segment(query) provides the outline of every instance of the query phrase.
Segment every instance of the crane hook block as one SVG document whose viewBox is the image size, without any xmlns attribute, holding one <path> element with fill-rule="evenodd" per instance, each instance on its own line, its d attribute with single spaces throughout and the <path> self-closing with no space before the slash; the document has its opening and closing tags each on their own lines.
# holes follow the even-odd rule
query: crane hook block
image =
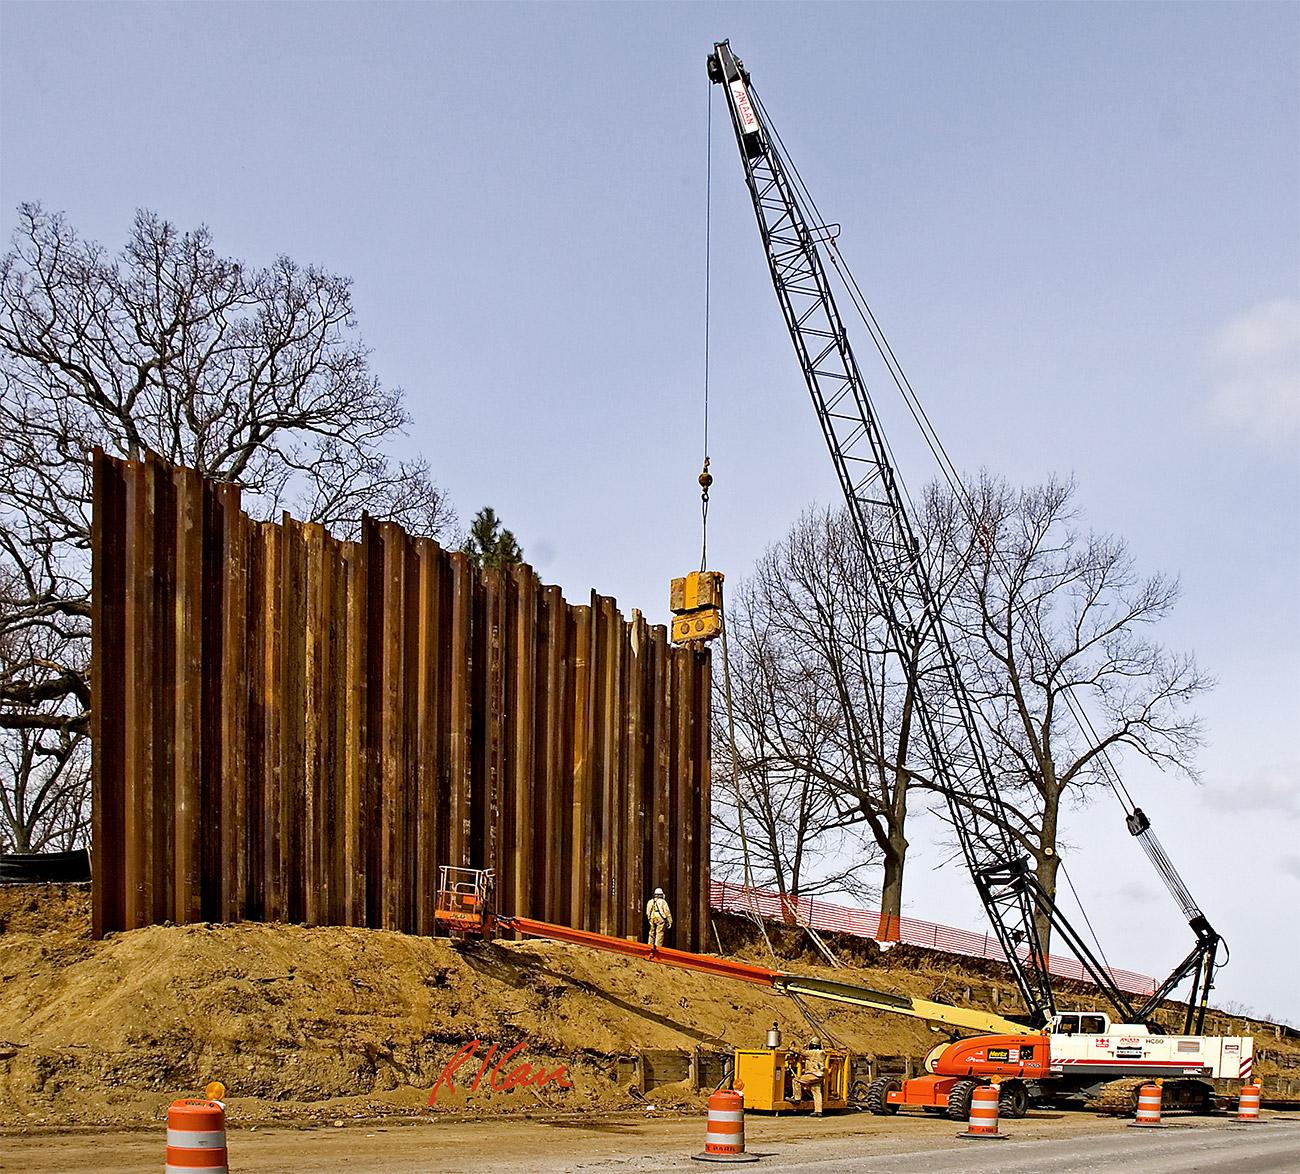
<svg viewBox="0 0 1300 1174">
<path fill-rule="evenodd" d="M 722 584 L 725 576 L 716 570 L 690 573 L 671 582 L 670 607 L 674 617 L 671 624 L 671 637 L 674 644 L 702 643 L 716 638 L 722 631 Z"/>
</svg>

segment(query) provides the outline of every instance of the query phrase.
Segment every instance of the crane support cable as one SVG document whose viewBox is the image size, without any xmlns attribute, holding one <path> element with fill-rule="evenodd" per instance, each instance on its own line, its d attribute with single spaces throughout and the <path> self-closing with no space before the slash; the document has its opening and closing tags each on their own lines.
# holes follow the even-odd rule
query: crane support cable
<svg viewBox="0 0 1300 1174">
<path fill-rule="evenodd" d="M 826 251 L 840 280 L 890 376 L 950 489 L 974 527 L 980 524 L 978 513 L 959 473 L 920 398 L 903 368 L 851 270 L 847 266 L 833 238 L 825 238 Z M 751 90 L 755 103 L 760 111 L 786 166 L 792 174 L 801 201 L 812 213 L 814 222 L 823 224 L 824 218 L 759 96 Z M 1128 816 L 1136 806 L 1107 750 L 1103 748 L 1099 755 L 1102 775 Z M 1074 697 L 1072 687 L 1062 691 L 1066 704 L 1079 727 L 1096 744 L 1100 739 L 1090 717 Z M 989 552 L 1002 559 L 1002 571 L 1009 571 L 999 551 L 994 546 Z M 1031 628 L 1031 633 L 1044 643 L 1044 636 Z"/>
<path fill-rule="evenodd" d="M 919 396 L 903 368 L 860 287 L 832 237 L 825 238 L 826 251 L 843 286 L 950 489 L 973 528 L 982 525 L 975 504 Z M 1143 830 L 1134 833 L 1164 884 L 1189 919 L 1204 916 L 1143 815 Z M 814 223 L 824 223 L 824 218 L 757 94 L 752 96 L 772 133 L 774 144 L 792 174 L 802 202 L 813 214 Z M 1115 796 L 1129 821 L 1138 809 L 1108 749 L 1101 746 L 1097 758 L 1100 774 Z M 1065 686 L 1060 693 L 1077 726 L 1096 747 L 1102 740 L 1089 712 L 1075 695 L 1073 686 Z M 1029 624 L 1029 636 L 1038 646 L 1037 651 L 1047 659 L 1046 635 Z M 994 545 L 988 551 L 1005 576 L 1010 579 L 1010 568 L 1002 551 Z"/>
<path fill-rule="evenodd" d="M 937 786 L 950 806 L 963 855 L 1027 1007 L 1039 1023 L 1052 1017 L 1055 1003 L 1039 922 L 1041 916 L 1056 926 L 1090 975 L 1126 1022 L 1134 1022 L 1130 997 L 1116 986 L 1095 951 L 1074 931 L 1004 824 L 966 799 L 987 800 L 986 810 L 993 814 L 1001 802 L 993 763 L 943 615 L 943 598 L 919 543 L 912 508 L 840 316 L 819 242 L 829 231 L 802 184 L 786 166 L 747 71 L 726 42 L 718 42 L 708 61 L 710 81 L 722 85 L 773 285 L 848 506 L 848 513 L 861 541 L 877 603 L 893 649 L 911 654 L 902 663 L 915 692 L 920 727 Z M 910 385 L 887 344 L 876 342 L 893 380 L 904 394 Z M 920 418 L 919 402 L 908 398 L 909 408 Z M 942 454 L 931 429 L 927 440 Z"/>
<path fill-rule="evenodd" d="M 1068 869 L 1062 860 L 1060 869 L 1065 878 L 1079 910 L 1089 931 L 1091 937 L 1099 955 L 1107 968 L 1111 966 L 1085 908 L 1080 899 Z"/>
<path fill-rule="evenodd" d="M 867 563 L 873 593 L 892 645 L 900 651 L 916 648 L 902 665 L 913 682 L 935 681 L 936 689 L 915 689 L 920 728 L 942 792 L 951 807 L 970 790 L 993 799 L 995 785 L 987 753 L 960 675 L 933 587 L 920 560 L 920 546 L 892 458 L 830 290 L 824 266 L 792 183 L 747 91 L 748 75 L 723 42 L 710 60 L 710 79 L 723 85 L 773 285 Z M 1056 1009 L 1035 919 L 1035 901 L 1006 828 L 995 821 L 953 813 L 962 852 L 1028 1009 L 1044 1022 Z"/>
</svg>

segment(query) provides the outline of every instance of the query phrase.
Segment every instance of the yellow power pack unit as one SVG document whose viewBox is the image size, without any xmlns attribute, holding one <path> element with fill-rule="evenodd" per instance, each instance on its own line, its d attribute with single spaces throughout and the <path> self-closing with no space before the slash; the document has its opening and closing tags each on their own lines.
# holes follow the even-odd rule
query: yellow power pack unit
<svg viewBox="0 0 1300 1174">
<path fill-rule="evenodd" d="M 795 1083 L 800 1067 L 800 1053 L 785 1048 L 740 1049 L 735 1052 L 733 1088 L 742 1095 L 745 1109 L 772 1112 L 811 1112 L 813 1107 L 811 1097 L 804 1100 L 793 1100 L 803 1094 Z M 852 1065 L 851 1054 L 845 1049 L 829 1049 L 824 1050 L 826 1072 L 823 1084 L 824 1109 L 828 1110 L 848 1108 Z"/>
</svg>

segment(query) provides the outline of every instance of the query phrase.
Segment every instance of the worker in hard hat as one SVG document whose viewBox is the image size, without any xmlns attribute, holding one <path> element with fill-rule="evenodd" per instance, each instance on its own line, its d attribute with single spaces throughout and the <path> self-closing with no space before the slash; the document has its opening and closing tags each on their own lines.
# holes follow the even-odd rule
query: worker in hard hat
<svg viewBox="0 0 1300 1174">
<path fill-rule="evenodd" d="M 813 1116 L 820 1118 L 823 1114 L 823 1099 L 825 1072 L 825 1055 L 818 1037 L 813 1037 L 799 1055 L 800 1061 L 799 1074 L 794 1078 L 801 1095 L 798 1099 L 803 1100 L 811 1093 L 814 1109 Z"/>
<path fill-rule="evenodd" d="M 648 940 L 652 953 L 664 945 L 665 932 L 673 925 L 671 911 L 663 889 L 657 887 L 646 906 L 646 914 L 649 924 Z"/>
</svg>

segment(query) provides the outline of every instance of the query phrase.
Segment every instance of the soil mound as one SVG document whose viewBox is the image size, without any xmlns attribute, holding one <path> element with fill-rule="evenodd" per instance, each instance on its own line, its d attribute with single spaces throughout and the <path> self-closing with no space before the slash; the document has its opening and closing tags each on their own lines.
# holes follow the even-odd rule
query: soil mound
<svg viewBox="0 0 1300 1174">
<path fill-rule="evenodd" d="M 88 893 L 76 888 L 30 886 L 0 891 L 0 1124 L 130 1124 L 157 1120 L 172 1097 L 195 1094 L 210 1079 L 222 1080 L 241 1119 L 326 1119 L 359 1113 L 428 1112 L 427 1097 L 449 1061 L 476 1039 L 481 1045 L 440 1089 L 434 1111 L 584 1110 L 634 1107 L 640 1102 L 617 1077 L 619 1059 L 643 1049 L 729 1048 L 758 1042 L 774 1020 L 795 1040 L 812 1031 L 788 999 L 759 988 L 545 941 L 477 943 L 469 946 L 375 930 L 278 924 L 152 926 L 94 941 L 89 936 Z M 850 1047 L 901 1053 L 925 1050 L 932 1038 L 925 1025 L 830 1008 L 817 1018 Z M 546 1073 L 562 1067 L 572 1087 L 524 1085 L 502 1093 L 489 1087 L 495 1062 L 518 1044 L 520 1050 L 496 1070 L 498 1086 L 519 1062 Z M 475 1092 L 467 1089 L 493 1044 L 497 1049 Z M 673 1102 L 670 1088 L 655 1103 Z"/>
<path fill-rule="evenodd" d="M 645 1049 L 726 1049 L 757 1044 L 774 1020 L 793 1042 L 813 1032 L 792 1001 L 763 988 L 545 941 L 477 943 L 459 948 L 449 942 L 366 929 L 269 924 L 157 926 L 90 940 L 88 892 L 76 886 L 0 887 L 0 1128 L 156 1123 L 172 1098 L 197 1094 L 209 1079 L 226 1083 L 231 1114 L 244 1123 L 290 1119 L 299 1123 L 391 1114 L 607 1111 L 641 1104 L 618 1060 Z M 878 965 L 837 969 L 834 976 L 869 986 L 981 1006 L 1015 1006 L 1009 984 L 900 955 L 898 970 L 870 943 L 842 942 Z M 810 1007 L 821 1031 L 861 1054 L 920 1057 L 941 1038 L 920 1022 L 825 1004 Z M 739 918 L 718 918 L 718 937 L 735 952 L 770 964 L 762 939 Z M 797 955 L 780 966 L 804 972 L 833 973 L 809 957 L 797 933 L 785 927 L 774 943 Z M 699 1105 L 700 1095 L 681 1087 L 655 1090 L 656 1105 Z M 504 1091 L 510 1072 L 523 1062 L 534 1079 Z M 459 1054 L 449 1085 L 438 1078 Z M 538 1082 L 561 1068 L 562 1078 Z"/>
</svg>

